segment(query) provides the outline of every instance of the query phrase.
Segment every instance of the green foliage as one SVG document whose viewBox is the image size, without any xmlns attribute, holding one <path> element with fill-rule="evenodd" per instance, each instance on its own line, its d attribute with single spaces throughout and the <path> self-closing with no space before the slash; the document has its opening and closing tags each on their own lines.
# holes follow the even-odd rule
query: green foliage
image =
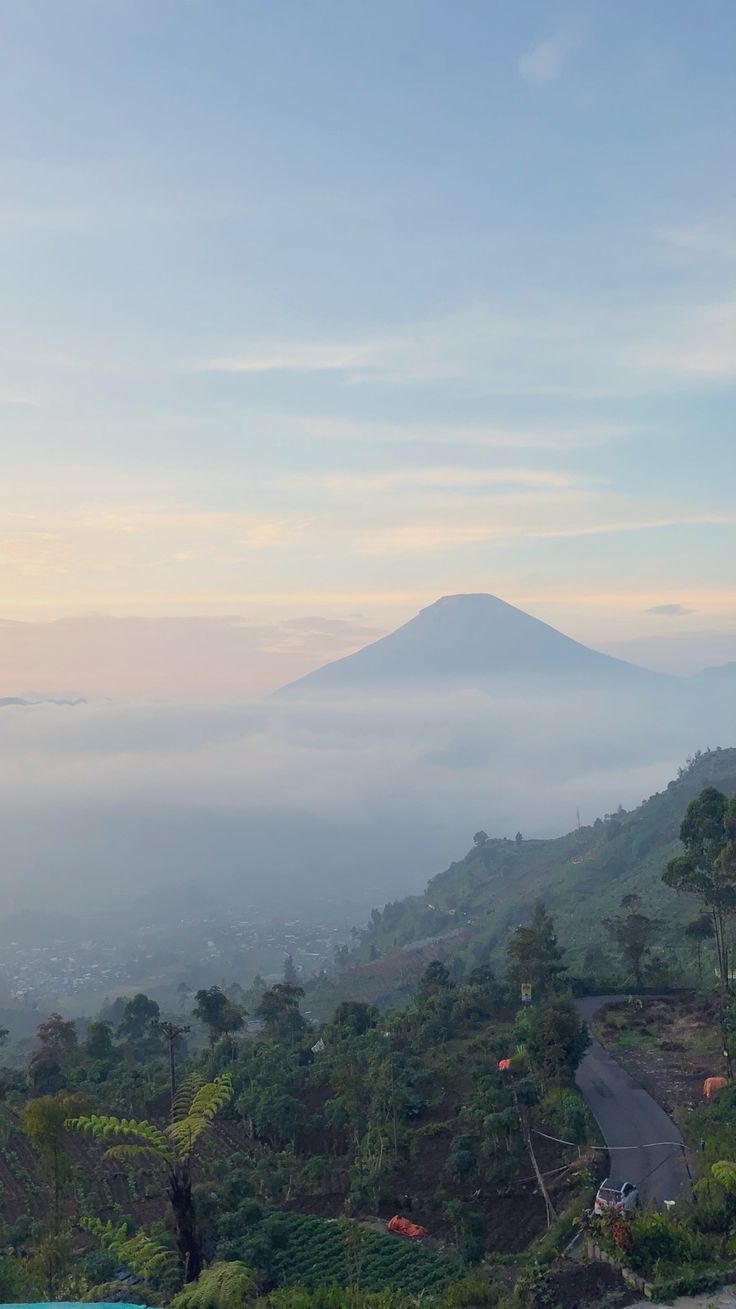
<svg viewBox="0 0 736 1309">
<path fill-rule="evenodd" d="M 210 1043 L 214 1045 L 218 1038 L 228 1033 L 242 1029 L 244 1021 L 244 1011 L 242 1007 L 230 1000 L 221 988 L 214 985 L 206 989 L 201 989 L 196 992 L 196 1005 L 193 1011 L 193 1016 L 199 1019 L 208 1030 Z"/>
<path fill-rule="evenodd" d="M 635 985 L 640 988 L 642 982 L 642 970 L 644 962 L 660 932 L 659 924 L 643 912 L 641 897 L 635 894 L 628 894 L 623 897 L 621 903 L 622 914 L 604 920 L 604 927 L 619 948 L 632 974 Z"/>
<path fill-rule="evenodd" d="M 198 1280 L 184 1288 L 172 1301 L 172 1309 L 241 1309 L 253 1303 L 258 1287 L 258 1280 L 254 1271 L 239 1261 L 217 1262 L 201 1273 Z"/>
<path fill-rule="evenodd" d="M 142 1231 L 131 1234 L 125 1221 L 115 1225 L 110 1221 L 104 1224 L 97 1218 L 81 1218 L 81 1227 L 94 1236 L 105 1249 L 114 1253 L 120 1262 L 145 1281 L 169 1293 L 180 1285 L 180 1274 L 179 1265 L 175 1254 Z"/>
<path fill-rule="evenodd" d="M 407 957 L 396 953 L 398 947 L 449 931 L 464 922 L 463 958 L 474 965 L 480 955 L 500 971 L 510 931 L 524 921 L 530 903 L 543 885 L 546 907 L 555 915 L 569 973 L 582 974 L 584 957 L 596 943 L 596 982 L 615 982 L 600 948 L 604 941 L 602 920 L 616 914 L 623 894 L 631 891 L 641 896 L 649 916 L 661 924 L 661 942 L 676 965 L 688 962 L 682 930 L 691 913 L 685 898 L 673 896 L 661 880 L 666 862 L 678 853 L 677 836 L 689 802 L 710 782 L 726 794 L 736 792 L 736 748 L 705 752 L 688 763 L 676 781 L 629 813 L 609 815 L 559 838 L 524 841 L 520 847 L 510 840 L 490 839 L 429 881 L 425 894 L 389 904 L 373 918 L 360 943 L 360 961 L 379 956 L 380 968 L 350 974 L 352 996 L 366 1000 L 399 1003 L 406 998 Z"/>
<path fill-rule="evenodd" d="M 245 1263 L 255 1267 L 279 1287 L 299 1286 L 311 1291 L 334 1284 L 342 1287 L 355 1286 L 356 1270 L 361 1289 L 368 1291 L 380 1291 L 387 1288 L 419 1294 L 431 1288 L 438 1287 L 461 1276 L 461 1267 L 454 1259 L 431 1252 L 419 1245 L 400 1238 L 368 1231 L 350 1222 L 336 1223 L 297 1213 L 272 1213 L 240 1243 L 239 1256 Z M 357 1259 L 350 1237 L 356 1231 L 360 1236 L 360 1249 Z"/>
<path fill-rule="evenodd" d="M 684 1266 L 715 1260 L 719 1250 L 714 1238 L 699 1232 L 685 1218 L 654 1211 L 637 1211 L 627 1220 L 628 1238 L 627 1260 L 634 1270 L 647 1277 L 657 1276 Z"/>
<path fill-rule="evenodd" d="M 189 1156 L 202 1133 L 212 1122 L 218 1112 L 232 1096 L 232 1079 L 230 1073 L 223 1073 L 208 1082 L 197 1076 L 189 1079 L 183 1084 L 175 1102 L 172 1120 L 163 1132 L 148 1121 L 114 1117 L 110 1115 L 91 1115 L 69 1118 L 66 1125 L 72 1130 L 89 1134 L 101 1142 L 120 1137 L 131 1138 L 122 1145 L 110 1147 L 106 1153 L 106 1158 L 129 1162 L 157 1160 L 169 1166 Z"/>
<path fill-rule="evenodd" d="M 67 1118 L 66 1125 L 70 1130 L 88 1134 L 102 1142 L 117 1137 L 129 1137 L 132 1141 L 120 1147 L 111 1147 L 106 1153 L 106 1157 L 131 1160 L 150 1158 L 162 1160 L 167 1163 L 174 1163 L 175 1156 L 172 1146 L 166 1135 L 149 1122 L 106 1115 L 93 1114 Z"/>
<path fill-rule="evenodd" d="M 559 948 L 553 920 L 542 902 L 536 903 L 530 925 L 518 927 L 508 946 L 509 968 L 509 979 L 516 985 L 530 981 L 534 996 L 543 995 L 556 988 L 561 973 L 566 970 L 561 961 L 564 952 Z"/>
<path fill-rule="evenodd" d="M 296 1041 L 301 1037 L 306 1027 L 306 1022 L 299 1010 L 299 1001 L 304 995 L 303 987 L 284 982 L 274 984 L 271 988 L 263 992 L 260 1002 L 255 1011 L 255 1016 L 261 1020 L 270 1034 L 277 1039 Z"/>
</svg>

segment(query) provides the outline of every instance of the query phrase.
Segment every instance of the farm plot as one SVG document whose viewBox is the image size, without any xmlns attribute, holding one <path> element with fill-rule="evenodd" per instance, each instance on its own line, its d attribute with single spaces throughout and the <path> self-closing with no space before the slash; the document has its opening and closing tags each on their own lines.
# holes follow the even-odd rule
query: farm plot
<svg viewBox="0 0 736 1309">
<path fill-rule="evenodd" d="M 358 1284 L 364 1290 L 377 1292 L 389 1288 L 418 1294 L 461 1277 L 464 1273 L 458 1261 L 396 1237 L 370 1232 L 355 1224 L 324 1220 L 308 1215 L 289 1213 L 272 1213 L 261 1225 L 262 1235 L 267 1233 L 275 1250 L 272 1265 L 274 1280 L 281 1286 L 301 1285 L 308 1289 L 334 1284 L 342 1286 Z"/>
</svg>

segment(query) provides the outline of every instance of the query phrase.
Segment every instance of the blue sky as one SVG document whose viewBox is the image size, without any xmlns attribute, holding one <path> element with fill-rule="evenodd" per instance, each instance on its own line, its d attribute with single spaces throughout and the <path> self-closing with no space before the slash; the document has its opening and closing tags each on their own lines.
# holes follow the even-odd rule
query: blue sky
<svg viewBox="0 0 736 1309">
<path fill-rule="evenodd" d="M 347 646 L 395 625 L 443 592 L 490 590 L 591 642 L 641 653 L 670 666 L 736 656 L 734 385 L 736 381 L 736 198 L 733 175 L 736 106 L 732 87 L 736 8 L 719 0 L 556 4 L 209 0 L 6 0 L 0 11 L 0 270 L 2 277 L 0 415 L 5 476 L 0 491 L 0 617 L 31 623 L 89 615 L 238 618 L 262 631 L 268 648 L 294 651 L 295 621 L 320 618 L 325 641 L 304 648 L 307 665 L 332 652 L 337 622 Z"/>
</svg>

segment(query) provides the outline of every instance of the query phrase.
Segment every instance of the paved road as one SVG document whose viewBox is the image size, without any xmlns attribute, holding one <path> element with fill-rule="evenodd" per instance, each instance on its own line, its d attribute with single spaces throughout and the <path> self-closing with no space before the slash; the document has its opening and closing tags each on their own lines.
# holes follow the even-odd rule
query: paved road
<svg viewBox="0 0 736 1309">
<path fill-rule="evenodd" d="M 597 1041 L 593 1040 L 577 1071 L 576 1082 L 599 1125 L 605 1142 L 610 1150 L 610 1175 L 621 1181 L 630 1181 L 639 1186 L 642 1203 L 663 1202 L 689 1193 L 689 1181 L 682 1148 L 684 1144 L 679 1130 L 659 1105 Z M 584 997 L 576 1002 L 579 1013 L 587 1020 L 608 1001 L 618 997 Z M 655 1148 L 642 1148 L 648 1144 L 665 1142 Z M 632 1146 L 637 1148 L 620 1150 L 614 1147 Z"/>
</svg>

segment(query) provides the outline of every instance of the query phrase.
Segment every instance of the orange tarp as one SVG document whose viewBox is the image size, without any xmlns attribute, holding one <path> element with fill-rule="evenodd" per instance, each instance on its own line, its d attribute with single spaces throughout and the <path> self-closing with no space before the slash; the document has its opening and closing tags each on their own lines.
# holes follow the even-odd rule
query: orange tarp
<svg viewBox="0 0 736 1309">
<path fill-rule="evenodd" d="M 703 1091 L 704 1097 L 709 1100 L 721 1090 L 728 1085 L 727 1079 L 723 1077 L 710 1077 L 704 1080 Z"/>
<path fill-rule="evenodd" d="M 389 1220 L 387 1227 L 389 1231 L 402 1235 L 410 1239 L 420 1239 L 428 1235 L 428 1230 L 424 1227 L 415 1224 L 405 1218 L 396 1215 Z"/>
</svg>

